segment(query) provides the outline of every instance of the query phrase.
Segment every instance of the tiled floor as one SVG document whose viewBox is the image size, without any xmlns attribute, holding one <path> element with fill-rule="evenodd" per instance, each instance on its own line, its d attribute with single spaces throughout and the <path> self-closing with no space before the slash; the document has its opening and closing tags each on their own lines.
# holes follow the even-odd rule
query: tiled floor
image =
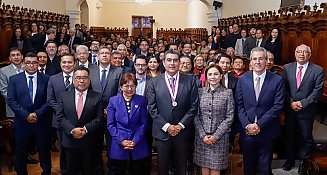
<svg viewBox="0 0 327 175">
<path fill-rule="evenodd" d="M 229 156 L 231 164 L 230 168 L 231 167 L 225 175 L 242 175 L 242 155 L 238 154 L 239 153 L 235 153 Z M 285 160 L 274 160 L 272 166 L 274 175 L 297 175 L 297 166 L 290 171 L 288 172 L 285 171 L 281 168 Z M 314 127 L 313 134 L 315 139 L 320 140 L 327 140 L 327 126 L 323 125 L 318 122 L 314 122 Z M 60 175 L 59 170 L 59 154 L 57 153 L 52 153 L 52 162 L 53 170 L 52 168 L 53 175 Z M 30 175 L 40 175 L 41 171 L 39 164 L 35 164 L 37 165 L 28 165 L 28 171 Z M 3 175 L 14 175 L 17 173 L 13 172 L 8 172 L 8 170 L 2 157 L 0 160 L 0 163 Z M 153 168 L 152 173 L 153 175 L 157 174 L 156 168 Z M 155 159 L 153 160 L 153 167 L 157 167 Z M 105 160 L 106 159 L 105 152 L 103 156 Z M 35 155 L 34 158 L 37 158 L 37 155 Z M 239 150 L 235 150 L 236 152 Z"/>
</svg>

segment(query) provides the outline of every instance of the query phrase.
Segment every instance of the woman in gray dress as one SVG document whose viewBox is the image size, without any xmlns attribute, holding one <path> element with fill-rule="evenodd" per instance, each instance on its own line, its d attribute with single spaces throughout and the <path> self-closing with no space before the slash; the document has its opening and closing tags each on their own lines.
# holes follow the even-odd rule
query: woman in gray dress
<svg viewBox="0 0 327 175">
<path fill-rule="evenodd" d="M 208 86 L 199 90 L 199 98 L 200 102 L 198 114 L 195 118 L 194 121 L 196 131 L 195 134 L 195 139 L 194 158 L 193 156 L 194 163 L 201 167 L 202 175 L 219 175 L 221 170 L 226 169 L 228 165 L 229 132 L 233 120 L 234 112 L 234 103 L 232 90 L 225 88 L 222 84 L 223 71 L 219 66 L 214 64 L 207 67 L 205 74 Z"/>
</svg>

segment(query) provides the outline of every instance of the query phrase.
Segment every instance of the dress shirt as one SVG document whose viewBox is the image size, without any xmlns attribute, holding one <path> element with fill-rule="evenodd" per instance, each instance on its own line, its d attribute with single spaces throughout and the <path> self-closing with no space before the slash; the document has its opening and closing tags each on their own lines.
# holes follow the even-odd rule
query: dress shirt
<svg viewBox="0 0 327 175">
<path fill-rule="evenodd" d="M 258 42 L 258 47 L 263 47 L 263 46 L 261 46 L 261 44 L 263 39 L 261 38 L 261 39 L 258 39 L 256 40 L 256 43 Z M 259 42 L 258 41 L 259 41 Z"/>
<path fill-rule="evenodd" d="M 137 73 L 136 75 L 137 81 L 136 94 L 143 96 L 144 96 L 145 87 L 146 83 L 146 73 L 142 78 L 138 78 Z"/>
<path fill-rule="evenodd" d="M 85 68 L 88 68 L 89 63 L 88 59 L 85 64 L 84 62 L 84 64 L 79 61 L 78 63 L 79 67 L 80 65 L 84 65 Z"/>
<path fill-rule="evenodd" d="M 22 63 L 21 68 L 22 69 L 18 69 L 18 67 L 16 65 L 12 64 L 12 65 L 14 68 L 16 72 L 16 74 L 18 74 L 22 72 L 24 72 L 24 67 Z"/>
<path fill-rule="evenodd" d="M 297 61 L 296 74 L 295 75 L 296 77 L 299 71 L 299 66 L 304 66 L 302 68 L 302 72 L 301 81 L 301 83 L 303 78 L 309 63 L 310 62 L 304 63 L 306 64 L 300 65 Z"/>
<path fill-rule="evenodd" d="M 101 68 L 103 67 L 99 66 L 100 80 L 101 82 L 102 78 L 102 70 L 106 70 L 105 74 L 106 72 L 106 76 L 107 78 L 110 68 L 110 64 L 105 68 Z"/>
<path fill-rule="evenodd" d="M 262 85 L 263 85 L 266 74 L 266 69 L 261 75 L 257 75 L 253 70 L 253 86 L 255 90 L 256 82 L 256 78 L 259 77 L 260 77 L 260 84 L 259 86 L 260 88 L 259 87 L 260 91 L 259 95 L 261 93 Z M 257 121 L 257 116 L 255 116 L 255 124 Z"/>
<path fill-rule="evenodd" d="M 46 65 L 43 66 L 45 67 L 38 67 L 38 70 L 41 74 L 41 68 L 43 68 L 44 69 L 42 73 L 45 74 L 46 69 Z"/>
<path fill-rule="evenodd" d="M 92 58 L 91 62 L 94 64 L 98 65 L 99 63 L 98 55 L 96 54 L 91 54 L 92 56 L 91 60 Z M 95 63 L 94 61 L 94 57 L 96 61 Z"/>
<path fill-rule="evenodd" d="M 25 73 L 27 83 L 27 87 L 29 87 L 29 80 L 30 80 L 29 76 L 33 76 L 33 80 L 32 78 L 33 84 L 33 97 L 32 101 L 34 104 L 35 94 L 36 96 L 37 84 L 37 72 L 31 75 L 26 72 Z"/>
<path fill-rule="evenodd" d="M 165 72 L 165 80 L 166 82 L 169 82 L 171 77 L 175 78 L 175 90 L 176 96 L 178 92 L 177 92 L 179 80 L 179 72 L 178 72 L 173 76 L 171 76 Z M 172 124 L 169 123 L 166 123 L 161 129 L 166 132 L 167 132 L 168 127 Z M 180 122 L 178 123 L 184 130 L 185 126 L 181 123 Z M 168 83 L 168 88 L 170 92 L 170 88 L 169 83 Z"/>
<path fill-rule="evenodd" d="M 76 112 L 77 110 L 77 106 L 79 95 L 80 92 L 76 90 L 75 91 L 75 102 Z M 83 93 L 82 91 L 83 95 L 83 108 L 84 110 L 85 99 L 86 101 L 87 91 L 89 90 L 85 90 Z"/>
<path fill-rule="evenodd" d="M 47 34 L 46 37 L 45 41 L 43 45 L 45 45 L 49 39 Z"/>
<path fill-rule="evenodd" d="M 228 73 L 230 72 L 228 72 L 224 74 L 224 84 L 227 89 L 228 87 Z"/>
<path fill-rule="evenodd" d="M 70 76 L 69 79 L 69 81 L 72 85 L 73 80 L 72 79 L 73 75 L 73 71 L 69 74 L 67 74 L 63 72 L 63 74 L 64 84 L 66 81 L 66 76 Z"/>
</svg>

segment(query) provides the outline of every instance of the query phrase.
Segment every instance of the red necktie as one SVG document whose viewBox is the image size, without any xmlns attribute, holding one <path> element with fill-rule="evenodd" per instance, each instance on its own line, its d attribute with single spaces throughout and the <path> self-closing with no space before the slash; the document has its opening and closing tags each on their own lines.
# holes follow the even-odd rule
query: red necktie
<svg viewBox="0 0 327 175">
<path fill-rule="evenodd" d="M 299 70 L 298 73 L 296 77 L 296 81 L 297 89 L 298 89 L 301 83 L 302 71 L 303 66 L 299 66 Z"/>
<path fill-rule="evenodd" d="M 83 111 L 83 93 L 78 93 L 78 97 L 77 108 L 77 113 L 78 119 L 80 119 L 82 111 Z"/>
</svg>

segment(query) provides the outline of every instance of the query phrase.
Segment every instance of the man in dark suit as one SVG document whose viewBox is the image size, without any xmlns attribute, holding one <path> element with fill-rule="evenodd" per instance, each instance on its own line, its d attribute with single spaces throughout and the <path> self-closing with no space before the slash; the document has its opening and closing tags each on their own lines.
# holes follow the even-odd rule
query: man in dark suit
<svg viewBox="0 0 327 175">
<path fill-rule="evenodd" d="M 59 57 L 56 53 L 57 51 L 57 47 L 55 42 L 53 41 L 48 41 L 46 44 L 46 52 L 48 57 L 46 65 L 46 74 L 50 76 L 58 73 L 61 72 L 60 63 L 60 55 Z"/>
<path fill-rule="evenodd" d="M 302 161 L 305 159 L 310 158 L 311 154 L 311 149 L 313 145 L 313 138 L 312 133 L 314 117 L 315 117 L 317 109 L 316 105 L 322 93 L 324 84 L 324 72 L 323 68 L 310 62 L 309 61 L 311 54 L 311 50 L 309 46 L 302 44 L 296 48 L 295 53 L 296 62 L 285 65 L 283 77 L 284 77 L 286 84 L 286 109 L 285 122 L 286 134 L 285 139 L 287 160 L 283 168 L 284 170 L 289 171 L 294 165 L 294 161 L 297 156 L 300 160 L 299 174 L 302 174 Z M 301 144 L 295 144 L 296 133 L 300 133 Z M 296 149 L 296 145 L 300 145 L 298 152 Z"/>
<path fill-rule="evenodd" d="M 88 49 L 88 47 L 84 45 L 78 45 L 76 48 L 76 57 L 78 61 L 78 65 L 76 66 L 84 66 L 86 68 L 91 69 L 93 67 L 97 67 L 97 65 L 93 64 L 92 63 L 88 61 L 89 54 Z"/>
<path fill-rule="evenodd" d="M 120 44 L 119 46 L 118 44 L 117 51 L 122 54 L 123 61 L 122 59 L 122 61 L 124 66 L 128 67 L 132 69 L 132 72 L 135 72 L 134 63 L 134 62 L 127 57 L 128 55 L 127 48 L 124 44 Z"/>
<path fill-rule="evenodd" d="M 61 174 L 65 175 L 67 174 L 66 159 L 65 151 L 64 151 L 61 142 L 62 144 L 62 130 L 59 125 L 57 121 L 57 116 L 56 114 L 58 110 L 58 102 L 61 94 L 73 88 L 72 82 L 73 72 L 75 65 L 74 57 L 72 55 L 68 54 L 64 54 L 61 58 L 61 62 L 60 63 L 62 71 L 62 72 L 54 75 L 50 77 L 48 84 L 47 93 L 47 99 L 49 107 L 51 107 L 53 111 L 52 123 L 52 127 L 56 129 L 60 153 L 60 166 Z"/>
<path fill-rule="evenodd" d="M 89 56 L 88 61 L 96 65 L 99 65 L 99 58 L 98 54 L 99 52 L 99 41 L 97 40 L 92 40 L 90 47 L 90 52 Z"/>
<path fill-rule="evenodd" d="M 15 114 L 14 120 L 15 136 L 14 136 L 16 156 L 15 157 L 15 168 L 18 175 L 28 175 L 26 161 L 27 163 L 27 150 L 31 137 L 34 138 L 39 156 L 40 164 L 43 170 L 42 175 L 51 174 L 51 166 L 50 143 L 49 137 L 50 119 L 48 116 L 48 106 L 46 100 L 47 85 L 49 77 L 38 72 L 38 61 L 35 53 L 30 52 L 25 55 L 24 62 L 25 72 L 14 75 L 9 78 L 8 92 L 7 97 L 8 104 Z"/>
<path fill-rule="evenodd" d="M 88 70 L 90 70 L 91 87 L 95 92 L 102 93 L 103 97 L 103 110 L 105 114 L 106 119 L 106 110 L 105 110 L 108 105 L 110 98 L 116 95 L 119 91 L 119 82 L 121 78 L 122 74 L 122 68 L 110 65 L 110 53 L 109 49 L 104 47 L 99 50 L 99 66 L 94 66 Z M 106 128 L 106 121 L 102 125 L 102 130 L 99 131 L 98 138 L 99 144 L 98 151 L 96 154 L 97 158 L 98 166 L 97 170 L 98 174 L 103 174 L 103 167 L 102 154 L 103 146 L 102 148 L 103 138 L 103 134 L 106 133 L 107 147 L 110 152 L 111 141 L 111 137 Z"/>
<path fill-rule="evenodd" d="M 235 93 L 237 82 L 238 79 L 236 78 L 235 77 L 231 71 L 231 56 L 230 56 L 226 54 L 221 54 L 220 58 L 219 59 L 218 65 L 222 68 L 224 75 L 224 81 L 223 83 L 226 88 L 231 89 L 232 89 L 234 95 Z"/>
<path fill-rule="evenodd" d="M 158 163 L 159 167 L 158 169 L 159 175 L 168 175 L 170 161 L 172 157 L 175 162 L 175 175 L 185 175 L 187 168 L 187 159 L 189 155 L 189 147 L 190 141 L 194 135 L 192 128 L 194 116 L 197 114 L 198 104 L 198 91 L 195 80 L 191 77 L 187 75 L 181 74 L 178 71 L 180 65 L 179 52 L 172 50 L 170 50 L 165 53 L 164 65 L 167 71 L 159 76 L 149 79 L 147 96 L 149 112 L 153 119 L 152 135 L 156 139 L 158 155 Z"/>
<path fill-rule="evenodd" d="M 73 47 L 75 44 L 79 44 L 78 45 L 82 44 L 81 38 L 75 35 L 76 31 L 72 28 L 70 29 L 69 30 L 69 36 L 70 36 L 68 40 L 68 45 L 67 45 L 71 53 L 72 53 Z"/>
<path fill-rule="evenodd" d="M 46 31 L 46 35 L 42 34 L 43 33 L 38 33 L 34 34 L 31 38 L 32 47 L 33 47 L 35 53 L 42 51 L 44 51 L 44 47 L 45 47 L 47 42 L 50 40 L 54 41 L 54 40 L 56 36 L 56 32 L 55 30 L 50 28 Z"/>
<path fill-rule="evenodd" d="M 91 175 L 95 174 L 95 163 L 94 150 L 97 146 L 96 135 L 99 131 L 103 122 L 103 116 L 102 95 L 89 89 L 90 80 L 89 75 L 89 70 L 82 66 L 75 68 L 73 76 L 73 82 L 75 89 L 62 93 L 59 102 L 57 117 L 59 125 L 63 128 L 62 137 L 62 145 L 64 148 L 66 155 L 68 175 L 79 175 L 80 173 L 86 175 Z"/>
<path fill-rule="evenodd" d="M 250 54 L 251 50 L 255 47 L 264 47 L 265 43 L 266 43 L 266 39 L 263 38 L 264 35 L 261 29 L 257 29 L 255 34 L 255 38 L 248 37 L 245 41 L 244 46 L 245 44 L 244 49 L 245 49 L 244 51 L 248 59 L 249 57 L 250 59 Z"/>
<path fill-rule="evenodd" d="M 111 53 L 111 56 L 110 61 L 112 66 L 113 64 L 113 66 L 122 68 L 123 74 L 129 72 L 131 73 L 135 73 L 132 68 L 122 65 L 123 58 L 121 53 L 117 51 L 115 51 Z"/>
<path fill-rule="evenodd" d="M 272 175 L 271 168 L 271 164 L 273 151 L 274 141 L 279 134 L 279 116 L 284 104 L 284 82 L 282 77 L 270 72 L 266 71 L 267 54 L 265 49 L 260 47 L 255 47 L 251 52 L 251 62 L 253 71 L 249 71 L 240 77 L 237 84 L 236 95 L 236 100 L 238 107 L 238 114 L 242 129 L 240 133 L 241 147 L 244 163 L 244 175 L 253 175 L 257 174 L 268 175 Z"/>
</svg>

